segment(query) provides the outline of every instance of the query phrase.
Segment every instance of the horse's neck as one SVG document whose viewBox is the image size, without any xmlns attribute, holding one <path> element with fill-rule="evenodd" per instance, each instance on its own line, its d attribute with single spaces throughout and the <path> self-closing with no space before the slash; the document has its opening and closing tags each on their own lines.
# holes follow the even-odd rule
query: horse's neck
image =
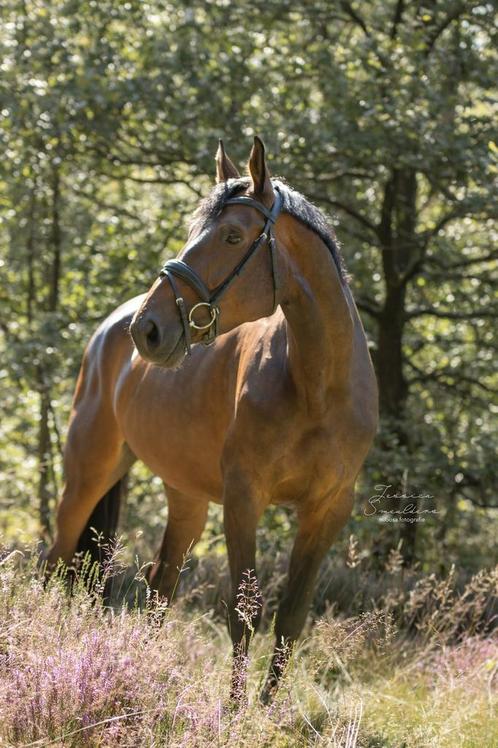
<svg viewBox="0 0 498 748">
<path fill-rule="evenodd" d="M 346 285 L 341 281 L 336 264 L 328 248 L 319 236 L 296 221 L 292 221 L 292 230 L 286 231 L 284 261 L 286 266 L 285 281 L 281 296 L 281 304 L 288 327 L 288 352 L 290 369 L 294 380 L 309 409 L 314 411 L 326 408 L 330 392 L 344 392 L 350 388 L 353 338 L 357 313 Z"/>
</svg>

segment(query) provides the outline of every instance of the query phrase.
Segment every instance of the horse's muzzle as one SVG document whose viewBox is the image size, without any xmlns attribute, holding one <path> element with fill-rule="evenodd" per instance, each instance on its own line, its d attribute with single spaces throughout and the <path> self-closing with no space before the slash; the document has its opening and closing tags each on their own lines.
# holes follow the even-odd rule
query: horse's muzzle
<svg viewBox="0 0 498 748">
<path fill-rule="evenodd" d="M 137 350 L 141 357 L 148 362 L 167 367 L 177 366 L 183 354 L 182 332 L 176 328 L 166 333 L 164 329 L 149 311 L 135 316 L 130 325 L 130 333 Z"/>
</svg>

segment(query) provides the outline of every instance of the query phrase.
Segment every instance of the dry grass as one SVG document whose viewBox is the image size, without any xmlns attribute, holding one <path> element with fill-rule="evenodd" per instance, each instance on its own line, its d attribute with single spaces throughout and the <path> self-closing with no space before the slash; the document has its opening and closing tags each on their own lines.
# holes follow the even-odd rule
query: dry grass
<svg viewBox="0 0 498 748">
<path fill-rule="evenodd" d="M 146 600 L 141 609 L 105 611 L 83 587 L 77 587 L 72 599 L 65 594 L 61 580 L 54 579 L 45 591 L 31 563 L 16 553 L 0 561 L 0 746 L 246 746 L 368 748 L 489 748 L 498 745 L 498 640 L 493 630 L 492 602 L 496 594 L 498 571 L 481 572 L 459 591 L 453 575 L 444 580 L 424 576 L 408 589 L 388 590 L 380 604 L 360 615 L 339 615 L 330 606 L 315 624 L 310 623 L 292 661 L 275 703 L 269 709 L 259 705 L 257 695 L 268 664 L 272 645 L 270 631 L 254 636 L 248 679 L 248 705 L 234 710 L 228 702 L 230 644 L 224 623 L 206 603 L 213 590 L 204 565 L 187 585 L 186 601 L 165 611 Z"/>
</svg>

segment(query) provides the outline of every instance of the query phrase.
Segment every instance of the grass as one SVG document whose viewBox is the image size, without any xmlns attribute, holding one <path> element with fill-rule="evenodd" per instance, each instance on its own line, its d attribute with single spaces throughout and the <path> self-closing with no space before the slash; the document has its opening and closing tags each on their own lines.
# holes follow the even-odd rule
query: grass
<svg viewBox="0 0 498 748">
<path fill-rule="evenodd" d="M 480 572 L 459 590 L 454 578 L 422 577 L 409 591 L 399 586 L 366 612 L 346 615 L 330 607 L 307 626 L 273 706 L 261 707 L 257 698 L 272 650 L 271 611 L 266 614 L 266 630 L 253 638 L 248 675 L 248 704 L 235 710 L 228 701 L 231 660 L 229 639 L 224 622 L 205 602 L 206 570 L 198 569 L 199 597 L 195 597 L 195 573 L 189 581 L 186 600 L 166 610 L 146 599 L 141 608 L 106 610 L 80 585 L 69 599 L 61 579 L 53 579 L 45 591 L 31 561 L 16 552 L 0 559 L 0 746 L 196 746 L 294 747 L 329 746 L 336 748 L 492 748 L 498 744 L 498 638 L 494 629 L 491 603 L 496 595 L 498 571 Z"/>
</svg>

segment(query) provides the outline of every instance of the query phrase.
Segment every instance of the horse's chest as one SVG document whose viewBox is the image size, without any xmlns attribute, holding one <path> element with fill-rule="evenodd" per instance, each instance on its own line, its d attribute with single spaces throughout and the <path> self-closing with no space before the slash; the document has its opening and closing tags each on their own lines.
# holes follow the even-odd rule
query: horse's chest
<svg viewBox="0 0 498 748">
<path fill-rule="evenodd" d="M 296 437 L 269 450 L 268 476 L 272 503 L 299 503 L 305 496 L 309 498 L 323 496 L 331 491 L 343 474 L 343 463 L 340 455 L 334 445 L 335 441 L 329 428 L 324 427 L 315 427 Z"/>
</svg>

